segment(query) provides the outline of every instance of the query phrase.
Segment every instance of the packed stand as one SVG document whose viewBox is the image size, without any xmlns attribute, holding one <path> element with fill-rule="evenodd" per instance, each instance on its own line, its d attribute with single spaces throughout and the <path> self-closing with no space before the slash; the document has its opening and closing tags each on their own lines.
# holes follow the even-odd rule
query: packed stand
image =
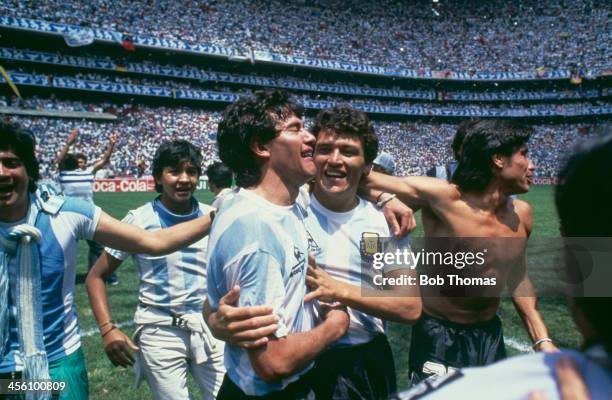
<svg viewBox="0 0 612 400">
<path fill-rule="evenodd" d="M 228 2 L 212 1 L 188 2 L 156 1 L 153 6 L 147 0 L 134 0 L 128 4 L 117 0 L 106 0 L 84 3 L 78 1 L 52 0 L 44 2 L 9 0 L 0 5 L 0 14 L 16 17 L 22 17 L 185 41 L 207 43 L 229 48 L 244 54 L 250 50 L 355 62 L 367 64 L 397 66 L 412 69 L 466 71 L 531 71 L 540 67 L 555 69 L 597 69 L 609 67 L 610 54 L 610 3 L 586 0 L 567 2 L 525 0 L 518 3 L 498 0 L 486 2 L 469 2 L 454 0 L 440 2 L 420 1 L 416 2 L 317 0 L 301 3 L 294 2 L 245 0 Z"/>
<path fill-rule="evenodd" d="M 100 157 L 111 133 L 118 132 L 118 143 L 111 159 L 113 173 L 118 176 L 137 175 L 139 165 L 143 159 L 148 169 L 144 172 L 150 174 L 150 162 L 156 149 L 163 140 L 182 138 L 191 141 L 202 149 L 205 162 L 210 163 L 217 158 L 215 138 L 220 113 L 183 107 L 152 107 L 141 105 L 90 104 L 74 101 L 63 101 L 33 98 L 25 100 L 0 98 L 0 107 L 8 105 L 26 109 L 72 111 L 109 112 L 117 115 L 117 120 L 112 122 L 94 120 L 13 116 L 8 118 L 34 131 L 38 141 L 37 149 L 43 175 L 49 178 L 54 176 L 57 167 L 52 163 L 56 154 L 64 144 L 69 133 L 74 128 L 79 129 L 79 138 L 73 150 L 94 157 Z M 452 160 L 451 143 L 457 125 L 410 122 L 386 122 L 376 121 L 375 125 L 379 136 L 380 150 L 391 153 L 396 159 L 396 175 L 421 175 L 433 166 L 446 164 Z M 535 177 L 550 177 L 556 175 L 564 154 L 578 140 L 584 139 L 596 132 L 596 125 L 582 124 L 565 125 L 561 124 L 535 126 L 536 133 L 530 141 L 530 153 L 536 168 Z"/>
</svg>

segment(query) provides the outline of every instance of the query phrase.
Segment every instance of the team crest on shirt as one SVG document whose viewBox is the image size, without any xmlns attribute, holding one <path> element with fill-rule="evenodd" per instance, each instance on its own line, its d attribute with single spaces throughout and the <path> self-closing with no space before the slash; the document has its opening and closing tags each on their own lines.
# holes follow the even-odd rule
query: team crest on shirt
<svg viewBox="0 0 612 400">
<path fill-rule="evenodd" d="M 382 245 L 380 240 L 380 236 L 378 233 L 370 232 L 362 232 L 361 236 L 360 245 L 360 252 L 363 257 L 372 257 L 373 255 L 382 251 Z"/>
</svg>

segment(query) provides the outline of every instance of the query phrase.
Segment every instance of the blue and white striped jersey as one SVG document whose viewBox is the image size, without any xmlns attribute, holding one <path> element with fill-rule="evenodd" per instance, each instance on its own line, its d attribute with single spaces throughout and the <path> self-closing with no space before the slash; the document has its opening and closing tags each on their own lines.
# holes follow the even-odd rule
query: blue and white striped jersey
<svg viewBox="0 0 612 400">
<path fill-rule="evenodd" d="M 206 252 L 209 238 L 204 236 L 201 240 L 187 247 L 168 255 L 162 256 L 153 256 L 145 254 L 134 254 L 133 259 L 138 269 L 140 276 L 139 299 L 140 303 L 164 309 L 177 314 L 200 312 L 206 295 Z M 213 209 L 209 206 L 193 200 L 194 209 L 190 214 L 184 215 L 172 214 L 162 203 L 157 199 L 129 212 L 122 222 L 134 225 L 149 231 L 155 231 L 208 214 Z M 124 260 L 132 254 L 107 247 L 105 250 L 112 256 L 120 260 Z"/>
<path fill-rule="evenodd" d="M 308 241 L 303 219 L 306 211 L 298 204 L 285 207 L 275 205 L 250 191 L 240 189 L 235 195 L 224 201 L 223 210 L 215 219 L 210 236 L 208 259 L 208 298 L 212 308 L 216 310 L 220 299 L 236 284 L 241 288 L 239 306 L 269 305 L 280 318 L 275 336 L 282 337 L 290 333 L 306 331 L 312 328 L 312 311 L 304 305 L 303 299 L 306 290 L 305 279 L 307 268 L 307 255 Z M 253 369 L 246 350 L 227 344 L 225 355 L 225 363 L 228 374 L 232 381 L 248 395 L 262 395 L 282 389 L 306 371 L 309 367 L 291 377 L 269 385 L 259 377 Z"/>
<path fill-rule="evenodd" d="M 101 213 L 101 209 L 79 199 L 67 198 L 59 212 L 53 215 L 40 211 L 35 225 L 41 232 L 41 241 L 38 246 L 41 256 L 41 287 L 43 318 L 44 340 L 48 361 L 54 361 L 77 351 L 81 344 L 79 329 L 74 301 L 74 290 L 76 275 L 77 239 L 92 239 L 94 235 Z M 14 298 L 16 294 L 16 275 L 17 261 L 13 256 L 9 266 L 9 325 L 10 333 L 8 345 L 0 362 L 0 373 L 22 370 L 21 358 L 18 352 L 19 342 L 17 334 L 17 309 Z M 22 220 L 15 223 L 2 223 L 3 227 L 7 228 L 26 222 Z"/>
<path fill-rule="evenodd" d="M 66 196 L 74 197 L 93 203 L 93 186 L 94 180 L 93 167 L 89 167 L 84 170 L 78 169 L 70 171 L 60 171 L 58 178 L 63 194 Z"/>
<path fill-rule="evenodd" d="M 361 252 L 364 245 L 364 238 L 390 238 L 392 234 L 383 214 L 371 203 L 361 199 L 355 208 L 347 212 L 333 212 L 321 205 L 314 194 L 311 194 L 306 223 L 307 230 L 310 235 L 309 242 L 309 251 L 316 258 L 317 264 L 335 278 L 341 281 L 361 287 L 365 285 L 373 289 L 372 278 L 374 272 L 370 264 L 362 264 Z M 377 334 L 385 332 L 385 323 L 380 319 L 349 307 L 350 323 L 347 333 L 332 346 L 343 347 L 366 343 L 373 339 Z M 395 245 L 408 248 L 409 243 L 407 238 Z M 392 269 L 384 269 L 388 272 Z"/>
</svg>

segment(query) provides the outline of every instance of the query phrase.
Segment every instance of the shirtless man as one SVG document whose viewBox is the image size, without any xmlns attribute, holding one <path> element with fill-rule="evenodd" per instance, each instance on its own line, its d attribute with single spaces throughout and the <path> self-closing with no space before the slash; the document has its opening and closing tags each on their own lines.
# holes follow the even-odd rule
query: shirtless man
<svg viewBox="0 0 612 400">
<path fill-rule="evenodd" d="M 497 279 L 497 288 L 508 286 L 513 302 L 534 344 L 534 350 L 547 351 L 557 350 L 549 338 L 548 331 L 537 308 L 537 300 L 533 286 L 527 275 L 524 253 L 524 243 L 531 233 L 532 225 L 531 208 L 525 201 L 510 198 L 514 194 L 527 193 L 534 167 L 527 155 L 527 144 L 532 130 L 502 121 L 480 121 L 467 127 L 462 153 L 452 183 L 430 177 L 415 177 L 397 178 L 375 173 L 370 174 L 367 184 L 369 188 L 394 193 L 409 206 L 422 209 L 425 238 L 505 238 L 501 240 L 482 240 L 493 247 L 486 258 L 487 264 L 479 268 L 479 275 Z M 466 295 L 458 297 L 447 296 L 437 288 L 421 287 L 423 299 L 423 315 L 413 329 L 410 356 L 410 370 L 413 383 L 434 375 L 445 374 L 449 369 L 488 364 L 506 357 L 501 322 L 496 314 L 500 303 L 499 295 Z M 496 262 L 511 264 L 511 268 L 495 268 Z"/>
</svg>

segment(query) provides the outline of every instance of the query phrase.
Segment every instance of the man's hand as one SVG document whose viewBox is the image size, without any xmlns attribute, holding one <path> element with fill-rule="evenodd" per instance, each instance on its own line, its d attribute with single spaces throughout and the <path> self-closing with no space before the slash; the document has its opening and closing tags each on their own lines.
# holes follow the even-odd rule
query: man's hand
<svg viewBox="0 0 612 400">
<path fill-rule="evenodd" d="M 236 307 L 239 298 L 240 290 L 239 286 L 234 286 L 227 294 L 220 299 L 217 311 L 212 313 L 206 321 L 214 336 L 220 340 L 227 342 L 235 346 L 250 349 L 257 348 L 265 345 L 268 341 L 268 336 L 276 332 L 278 325 L 279 317 L 273 314 L 272 308 L 268 306 Z"/>
<path fill-rule="evenodd" d="M 117 142 L 117 138 L 118 136 L 116 132 L 114 132 L 110 135 L 109 139 L 109 142 L 111 146 L 115 146 L 116 142 Z"/>
<path fill-rule="evenodd" d="M 306 284 L 311 291 L 306 294 L 303 301 L 308 302 L 317 299 L 325 302 L 332 303 L 336 302 L 342 295 L 344 288 L 343 283 L 333 278 L 325 271 L 321 268 L 317 266 L 316 262 L 313 257 L 309 254 L 309 264 L 306 279 Z"/>
<path fill-rule="evenodd" d="M 114 365 L 124 367 L 132 366 L 135 362 L 133 352 L 140 349 L 121 331 L 117 327 L 107 333 L 103 338 L 104 349 L 108 357 L 113 364 Z"/>
<path fill-rule="evenodd" d="M 70 145 L 74 144 L 78 135 L 78 130 L 77 128 L 73 128 L 71 131 L 71 132 L 67 139 L 67 144 Z"/>
<path fill-rule="evenodd" d="M 382 211 L 388 223 L 395 238 L 400 238 L 404 237 L 409 233 L 416 228 L 416 219 L 415 221 L 413 210 L 402 202 L 396 198 L 394 198 L 386 203 L 383 207 Z"/>
</svg>

